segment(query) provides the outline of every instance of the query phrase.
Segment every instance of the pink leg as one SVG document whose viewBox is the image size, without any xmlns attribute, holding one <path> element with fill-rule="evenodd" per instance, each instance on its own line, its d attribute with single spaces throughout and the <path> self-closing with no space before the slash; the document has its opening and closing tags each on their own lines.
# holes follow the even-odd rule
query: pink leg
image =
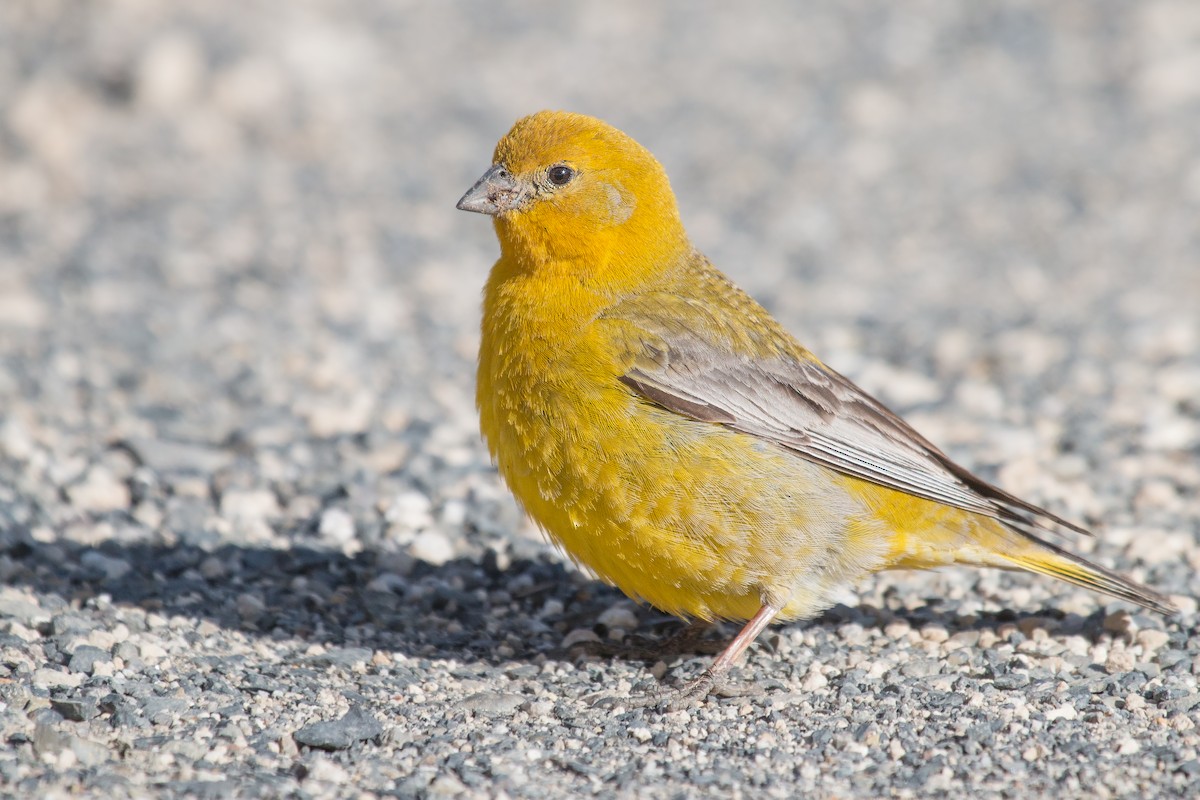
<svg viewBox="0 0 1200 800">
<path fill-rule="evenodd" d="M 781 606 L 770 603 L 764 603 L 760 610 L 743 628 L 700 677 L 683 688 L 668 704 L 672 710 L 683 708 L 702 702 L 722 680 L 724 676 L 745 650 L 770 623 L 781 610 Z"/>
</svg>

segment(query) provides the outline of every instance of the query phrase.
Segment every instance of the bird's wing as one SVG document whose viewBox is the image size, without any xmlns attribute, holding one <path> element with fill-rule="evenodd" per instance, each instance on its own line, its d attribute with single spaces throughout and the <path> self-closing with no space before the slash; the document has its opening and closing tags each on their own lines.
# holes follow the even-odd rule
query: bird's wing
<svg viewBox="0 0 1200 800">
<path fill-rule="evenodd" d="M 637 333 L 626 337 L 631 364 L 619 380 L 647 401 L 684 416 L 721 425 L 769 441 L 841 473 L 922 498 L 990 517 L 1025 532 L 1053 532 L 1056 525 L 1087 535 L 1086 530 L 982 480 L 955 462 L 882 404 L 846 378 L 800 350 L 799 354 L 779 348 L 769 357 L 741 355 L 673 319 L 646 315 L 642 312 L 624 319 Z"/>
</svg>

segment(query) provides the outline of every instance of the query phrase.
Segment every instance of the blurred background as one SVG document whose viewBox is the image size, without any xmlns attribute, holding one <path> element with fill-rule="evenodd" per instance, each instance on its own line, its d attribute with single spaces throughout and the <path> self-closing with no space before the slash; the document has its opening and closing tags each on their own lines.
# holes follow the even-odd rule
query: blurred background
<svg viewBox="0 0 1200 800">
<path fill-rule="evenodd" d="M 1146 525 L 1174 512 L 1198 444 L 1200 300 L 1200 6 L 1190 2 L 811 3 L 760 3 L 737 11 L 721 3 L 166 2 L 5 2 L 0 10 L 0 447 L 7 478 L 2 514 L 45 538 L 218 543 L 229 537 L 287 547 L 297 534 L 330 535 L 337 546 L 386 545 L 437 560 L 462 551 L 480 530 L 503 542 L 520 518 L 489 470 L 477 437 L 472 397 L 479 289 L 497 249 L 487 220 L 455 211 L 455 200 L 489 164 L 494 141 L 520 116 L 547 107 L 597 114 L 644 142 L 667 166 L 695 243 L 831 364 L 910 415 L 927 434 L 1014 490 L 1118 528 L 1134 525 L 1132 499 L 1147 491 Z M 354 526 L 320 523 L 331 502 L 347 499 Z"/>
<path fill-rule="evenodd" d="M 1196 594 L 1200 480 L 1200 4 L 1192 0 L 826 2 L 418 2 L 414 0 L 6 0 L 0 4 L 0 537 L 0 575 L 37 601 L 105 589 L 121 600 L 211 615 L 225 632 L 242 624 L 309 640 L 313 628 L 351 626 L 360 604 L 317 603 L 304 624 L 260 621 L 298 603 L 286 565 L 258 574 L 257 607 L 226 576 L 300 544 L 347 557 L 378 552 L 385 576 L 446 565 L 439 582 L 484 566 L 499 586 L 510 561 L 554 558 L 500 486 L 478 439 L 473 399 L 480 289 L 498 250 L 488 221 L 453 205 L 490 163 L 493 144 L 518 117 L 548 107 L 597 115 L 637 138 L 665 163 L 694 243 L 830 364 L 877 394 L 954 455 L 1015 492 L 1101 529 L 1100 554 L 1171 593 Z M 1087 615 L 1102 601 L 1045 581 L 962 572 L 883 578 L 904 600 L 867 585 L 863 595 L 882 605 L 959 597 L 962 612 L 1048 603 Z M 388 647 L 433 639 L 444 619 L 430 611 Z M 177 598 L 182 580 L 202 604 Z M 406 591 L 399 577 L 380 591 Z"/>
<path fill-rule="evenodd" d="M 417 547 L 418 557 L 448 558 L 489 530 L 492 544 L 506 540 L 520 518 L 488 467 L 477 437 L 472 395 L 480 287 L 497 250 L 488 221 L 453 208 L 515 118 L 546 107 L 596 114 L 638 138 L 666 164 L 695 243 L 829 362 L 911 416 L 929 436 L 1016 491 L 1119 528 L 1134 524 L 1129 498 L 1179 496 L 1198 439 L 1200 302 L 1200 6 L 1186 0 L 1143 2 L 836 3 L 666 3 L 178 2 L 5 2 L 0 10 L 0 447 L 8 477 L 3 515 L 45 537 L 215 544 L 230 537 L 287 547 L 296 535 L 334 531 L 332 545 Z M 354 526 L 320 524 L 333 499 L 347 502 Z M 1173 511 L 1147 500 L 1150 523 Z"/>
</svg>

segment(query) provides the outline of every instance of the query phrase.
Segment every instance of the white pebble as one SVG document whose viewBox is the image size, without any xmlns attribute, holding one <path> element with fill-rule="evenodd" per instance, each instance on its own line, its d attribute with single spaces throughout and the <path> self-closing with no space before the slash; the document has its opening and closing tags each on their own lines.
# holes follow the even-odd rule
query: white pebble
<svg viewBox="0 0 1200 800">
<path fill-rule="evenodd" d="M 244 522 L 251 522 L 260 521 L 279 516 L 280 508 L 275 494 L 269 490 L 261 489 L 251 490 L 229 490 L 222 495 L 220 503 L 221 514 L 227 518 Z"/>
<path fill-rule="evenodd" d="M 644 743 L 648 741 L 652 738 L 652 733 L 650 729 L 642 726 L 634 727 L 629 730 L 630 735 L 639 742 Z"/>
<path fill-rule="evenodd" d="M 67 493 L 72 504 L 81 510 L 99 513 L 127 509 L 131 503 L 131 497 L 129 487 L 105 467 L 95 466 L 88 473 L 84 481 L 68 488 Z"/>
<path fill-rule="evenodd" d="M 168 653 L 162 646 L 154 642 L 146 642 L 138 646 L 139 652 L 139 656 L 146 661 L 155 661 L 167 657 Z"/>
<path fill-rule="evenodd" d="M 415 490 L 400 493 L 391 501 L 385 512 L 385 518 L 391 523 L 403 529 L 417 530 L 429 527 L 433 521 L 431 500 L 424 494 Z"/>
<path fill-rule="evenodd" d="M 448 527 L 458 527 L 462 525 L 466 519 L 467 509 L 466 504 L 460 501 L 453 500 L 445 503 L 441 511 L 440 515 L 442 523 Z"/>
<path fill-rule="evenodd" d="M 409 548 L 409 552 L 413 557 L 426 562 L 435 566 L 440 566 L 451 560 L 454 556 L 454 548 L 449 539 L 442 532 L 435 530 L 426 530 L 416 536 Z"/>
<path fill-rule="evenodd" d="M 343 509 L 339 508 L 328 508 L 321 515 L 318 527 L 319 535 L 335 543 L 343 544 L 355 538 L 355 525 L 352 515 Z"/>
<path fill-rule="evenodd" d="M 307 778 L 317 782 L 338 785 L 346 784 L 350 780 L 350 775 L 346 769 L 324 756 L 319 756 L 313 759 L 308 769 Z"/>
<path fill-rule="evenodd" d="M 374 411 L 374 402 L 370 393 L 360 393 L 348 401 L 330 402 L 314 406 L 307 411 L 307 419 L 309 428 L 313 435 L 319 438 L 327 438 L 343 435 L 350 435 L 362 432 L 369 427 Z"/>
<path fill-rule="evenodd" d="M 611 628 L 619 628 L 629 631 L 638 628 L 638 619 L 633 609 L 627 603 L 617 603 L 607 609 L 598 616 L 597 622 Z"/>
<path fill-rule="evenodd" d="M 82 673 L 63 672 L 46 668 L 34 670 L 32 677 L 32 685 L 40 687 L 78 687 L 86 676 Z"/>
<path fill-rule="evenodd" d="M 1146 629 L 1137 634 L 1136 641 L 1142 646 L 1144 654 L 1149 655 L 1153 653 L 1165 645 L 1169 640 L 1169 635 L 1165 631 L 1153 629 Z"/>
<path fill-rule="evenodd" d="M 1068 703 L 1046 712 L 1045 717 L 1047 722 L 1058 719 L 1075 720 L 1078 714 L 1074 705 Z"/>
<path fill-rule="evenodd" d="M 206 69 L 203 53 L 192 38 L 179 34 L 160 37 L 144 55 L 138 68 L 136 93 L 139 101 L 153 107 L 168 109 L 180 107 L 196 94 L 205 79 Z"/>
<path fill-rule="evenodd" d="M 107 630 L 98 629 L 89 632 L 84 640 L 87 644 L 109 652 L 118 640 L 114 633 Z"/>
<path fill-rule="evenodd" d="M 828 679 L 821 673 L 819 665 L 814 662 L 810 668 L 805 678 L 801 684 L 802 691 L 809 692 L 817 691 L 828 686 Z"/>
<path fill-rule="evenodd" d="M 33 439 L 28 430 L 22 422 L 14 417 L 11 417 L 0 426 L 0 451 L 17 461 L 23 461 L 27 459 L 33 454 L 35 447 Z"/>
</svg>

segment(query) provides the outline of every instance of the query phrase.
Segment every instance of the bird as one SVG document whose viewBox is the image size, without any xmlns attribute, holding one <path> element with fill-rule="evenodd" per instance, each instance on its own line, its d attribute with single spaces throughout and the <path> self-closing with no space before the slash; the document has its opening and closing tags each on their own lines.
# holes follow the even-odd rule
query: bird
<svg viewBox="0 0 1200 800">
<path fill-rule="evenodd" d="M 618 129 L 594 117 L 563 111 L 542 111 L 519 119 L 495 147 L 491 165 L 457 203 L 457 209 L 491 216 L 501 251 L 484 286 L 476 395 L 482 436 L 499 473 L 528 516 L 573 560 L 632 599 L 689 622 L 743 622 L 743 627 L 701 675 L 674 695 L 669 707 L 694 706 L 723 684 L 744 650 L 773 622 L 815 617 L 864 576 L 886 569 L 925 569 L 961 565 L 1021 570 L 1052 576 L 1168 615 L 1176 611 L 1168 597 L 1067 550 L 1061 540 L 1086 529 L 987 482 L 961 466 L 880 402 L 817 358 L 694 247 L 685 231 L 666 171 L 650 151 Z"/>
</svg>

